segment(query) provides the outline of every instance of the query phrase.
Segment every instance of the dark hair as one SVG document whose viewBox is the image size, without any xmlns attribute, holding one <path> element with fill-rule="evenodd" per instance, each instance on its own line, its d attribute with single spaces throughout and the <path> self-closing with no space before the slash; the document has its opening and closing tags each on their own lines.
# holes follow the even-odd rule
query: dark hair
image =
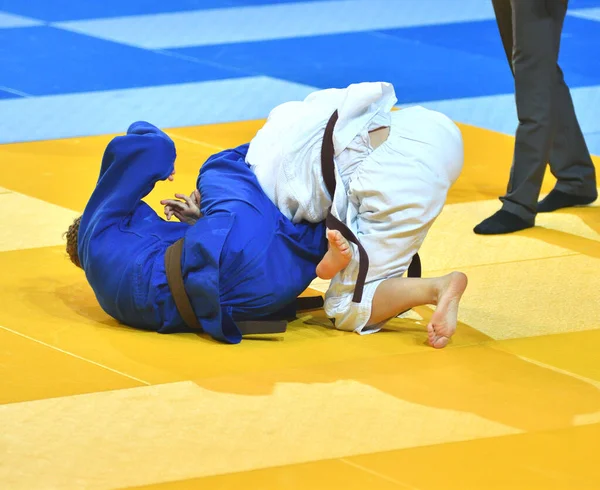
<svg viewBox="0 0 600 490">
<path fill-rule="evenodd" d="M 78 254 L 78 235 L 81 216 L 78 216 L 69 227 L 65 234 L 66 238 L 66 250 L 72 263 L 78 267 L 82 269 Z"/>
</svg>

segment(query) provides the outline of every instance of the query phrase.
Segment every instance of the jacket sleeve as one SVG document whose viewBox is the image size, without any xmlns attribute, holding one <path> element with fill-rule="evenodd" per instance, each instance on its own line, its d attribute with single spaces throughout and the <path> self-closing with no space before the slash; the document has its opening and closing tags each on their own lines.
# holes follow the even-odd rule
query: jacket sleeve
<svg viewBox="0 0 600 490">
<path fill-rule="evenodd" d="M 166 179 L 174 170 L 174 164 L 176 157 L 176 152 L 174 143 L 166 134 L 151 124 L 144 122 L 136 122 L 129 127 L 126 135 L 114 138 L 106 148 L 103 158 L 99 177 L 96 186 L 85 210 L 100 210 L 105 214 L 125 214 L 131 212 L 144 196 L 150 193 L 157 181 Z"/>
</svg>

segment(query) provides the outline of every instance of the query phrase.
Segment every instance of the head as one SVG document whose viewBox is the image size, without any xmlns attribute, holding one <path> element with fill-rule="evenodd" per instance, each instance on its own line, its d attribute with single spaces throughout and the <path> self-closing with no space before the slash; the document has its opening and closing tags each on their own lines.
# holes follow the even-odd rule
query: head
<svg viewBox="0 0 600 490">
<path fill-rule="evenodd" d="M 66 238 L 66 250 L 69 257 L 73 264 L 82 269 L 79 259 L 78 252 L 78 235 L 81 218 L 81 216 L 78 216 L 69 227 L 65 234 Z"/>
</svg>

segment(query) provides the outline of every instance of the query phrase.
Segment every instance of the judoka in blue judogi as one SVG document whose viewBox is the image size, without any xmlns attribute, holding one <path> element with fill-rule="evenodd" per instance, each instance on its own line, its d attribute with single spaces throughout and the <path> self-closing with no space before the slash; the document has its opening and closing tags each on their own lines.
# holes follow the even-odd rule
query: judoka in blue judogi
<svg viewBox="0 0 600 490">
<path fill-rule="evenodd" d="M 315 267 L 326 252 L 325 224 L 293 223 L 284 217 L 264 193 L 245 161 L 247 145 L 213 155 L 202 166 L 198 183 L 201 196 L 201 217 L 192 227 L 185 223 L 164 221 L 142 199 L 149 194 L 157 181 L 168 179 L 174 172 L 176 153 L 174 142 L 163 132 L 145 121 L 131 124 L 126 135 L 114 138 L 105 151 L 97 184 L 80 219 L 76 220 L 67 233 L 67 250 L 73 261 L 85 271 L 86 277 L 104 311 L 123 324 L 164 333 L 189 331 L 177 308 L 167 280 L 165 265 L 165 252 L 170 245 L 184 237 L 181 266 L 185 290 L 202 329 L 215 339 L 229 343 L 241 342 L 241 333 L 235 322 L 260 318 L 290 307 L 315 277 Z"/>
</svg>

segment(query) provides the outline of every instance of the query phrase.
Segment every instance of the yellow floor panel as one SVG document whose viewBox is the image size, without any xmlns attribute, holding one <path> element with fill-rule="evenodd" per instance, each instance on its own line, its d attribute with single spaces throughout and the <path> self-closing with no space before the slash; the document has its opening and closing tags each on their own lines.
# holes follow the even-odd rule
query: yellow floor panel
<svg viewBox="0 0 600 490">
<path fill-rule="evenodd" d="M 2 435 L 8 442 L 8 454 L 2 463 L 9 468 L 19 467 L 19 472 L 11 471 L 14 479 L 6 481 L 8 488 L 31 489 L 37 479 L 36 471 L 44 470 L 49 486 L 72 489 L 79 481 L 87 488 L 109 488 L 228 473 L 429 444 L 519 433 L 517 429 L 483 418 L 477 414 L 415 404 L 356 381 L 338 381 L 330 383 L 280 383 L 271 392 L 263 395 L 246 395 L 212 391 L 187 382 L 6 405 L 2 411 Z M 156 458 L 158 446 L 168 458 Z M 104 458 L 94 458 L 94 454 L 103 454 Z M 106 472 L 108 462 L 112 471 Z"/>
<path fill-rule="evenodd" d="M 58 397 L 78 394 L 143 386 L 140 382 L 83 359 L 69 355 L 64 352 L 22 336 L 0 327 L 0 344 L 2 352 L 0 364 L 0 404 L 19 402 L 36 399 Z"/>
<path fill-rule="evenodd" d="M 74 210 L 82 210 L 95 183 L 103 151 L 113 135 L 0 145 L 0 186 Z M 453 203 L 495 199 L 505 193 L 511 163 L 513 138 L 467 125 L 460 125 L 465 139 L 465 169 L 450 193 L 448 202 Z M 232 147 L 249 141 L 260 127 L 263 121 L 246 121 L 206 126 L 200 126 L 167 130 L 176 143 L 178 155 L 176 167 L 178 173 L 175 183 L 160 183 L 149 199 L 150 204 L 156 207 L 157 203 L 164 194 L 193 188 L 199 167 L 207 157 L 223 148 Z M 548 171 L 542 190 L 547 193 L 552 187 L 552 179 Z"/>
<path fill-rule="evenodd" d="M 334 361 L 375 357 L 385 354 L 427 350 L 425 325 L 406 320 L 395 320 L 389 327 L 402 331 L 364 337 L 335 330 L 321 311 L 302 315 L 301 319 L 291 324 L 285 336 L 275 336 L 260 340 L 248 340 L 237 346 L 224 345 L 193 334 L 163 336 L 152 332 L 143 332 L 119 325 L 100 309 L 82 271 L 70 264 L 62 247 L 49 247 L 38 249 L 0 253 L 0 269 L 6 272 L 0 279 L 0 324 L 26 335 L 151 383 L 178 381 L 203 376 L 301 366 Z M 466 345 L 488 340 L 486 336 L 474 329 L 464 326 L 454 340 L 454 345 Z M 431 313 L 427 307 L 421 310 L 425 316 Z"/>
<path fill-rule="evenodd" d="M 62 235 L 71 223 L 78 213 L 22 194 L 10 191 L 0 187 L 0 208 L 4 210 L 11 210 L 0 214 L 0 228 L 2 232 L 2 239 L 0 243 L 0 252 L 6 251 L 57 245 L 64 243 Z"/>
<path fill-rule="evenodd" d="M 93 137 L 0 145 L 0 186 L 73 210 L 82 211 L 96 183 L 104 149 L 110 140 L 110 135 Z M 176 179 L 174 183 L 160 181 L 152 195 L 151 203 L 157 206 L 160 199 L 171 195 L 175 192 L 190 191 L 194 188 L 200 165 L 216 150 L 183 140 L 176 139 L 177 150 Z"/>
<path fill-rule="evenodd" d="M 384 332 L 363 337 L 334 330 L 322 311 L 305 313 L 284 335 L 246 340 L 238 346 L 222 345 L 197 335 L 161 335 L 120 326 L 100 309 L 82 273 L 68 262 L 61 237 L 70 221 L 83 209 L 96 180 L 102 153 L 111 135 L 0 146 L 0 202 L 7 211 L 0 220 L 0 414 L 0 488 L 110 489 L 132 487 L 159 489 L 298 488 L 521 489 L 600 489 L 600 471 L 594 460 L 600 435 L 600 300 L 600 205 L 538 216 L 536 228 L 508 236 L 482 237 L 472 234 L 473 225 L 499 209 L 510 170 L 514 140 L 507 136 L 464 125 L 466 166 L 421 251 L 427 276 L 462 268 L 471 279 L 461 307 L 458 332 L 448 348 L 437 352 L 426 345 L 425 326 L 433 310 L 425 306 L 389 323 Z M 147 201 L 160 212 L 159 199 L 193 189 L 200 164 L 213 153 L 251 140 L 262 120 L 168 130 L 178 146 L 175 183 L 159 183 Z M 542 192 L 552 189 L 553 179 L 547 174 Z M 323 291 L 327 282 L 316 281 L 314 287 Z"/>
<path fill-rule="evenodd" d="M 528 360 L 498 348 L 494 342 L 450 349 L 439 352 L 426 351 L 362 360 L 339 362 L 294 369 L 280 369 L 258 373 L 234 375 L 199 379 L 195 381 L 202 387 L 217 392 L 262 396 L 275 392 L 280 383 L 313 383 L 328 384 L 352 380 L 386 393 L 411 404 L 443 410 L 445 414 L 469 413 L 486 420 L 520 431 L 547 430 L 588 423 L 595 418 L 600 410 L 600 393 L 597 383 L 546 364 Z M 429 419 L 410 419 L 412 425 L 398 444 L 422 445 L 425 437 L 437 437 L 426 433 Z M 398 419 L 409 414 L 398 411 Z M 390 425 L 403 422 L 390 419 Z M 463 429 L 455 427 L 457 434 Z"/>
<path fill-rule="evenodd" d="M 434 446 L 348 458 L 352 462 L 399 481 L 411 488 L 422 490 L 505 490 L 509 489 L 528 490 L 597 490 L 600 482 L 600 467 L 597 463 L 598 440 L 600 440 L 600 425 L 589 425 L 575 428 Z"/>
<path fill-rule="evenodd" d="M 575 253 L 584 253 L 600 259 L 600 230 L 598 224 L 588 217 L 591 213 L 600 214 L 600 207 L 581 209 L 568 213 L 551 213 L 538 216 L 536 228 L 506 235 L 490 236 L 477 235 L 472 232 L 473 226 L 499 209 L 497 201 L 487 200 L 476 202 L 451 204 L 447 205 L 432 227 L 420 251 L 423 267 L 428 273 L 450 268 L 458 269 L 475 266 L 571 255 Z"/>
<path fill-rule="evenodd" d="M 596 381 L 600 386 L 600 364 L 599 360 L 600 348 L 600 329 L 587 331 L 575 332 L 531 338 L 523 338 L 513 339 L 496 343 L 495 347 L 499 349 L 564 372 L 568 372 L 581 378 Z"/>
<path fill-rule="evenodd" d="M 482 266 L 462 269 L 469 277 L 470 285 L 463 297 L 459 314 L 461 321 L 495 339 L 505 339 L 600 328 L 600 304 L 598 300 L 600 259 L 593 256 L 575 254 L 569 256 Z"/>
<path fill-rule="evenodd" d="M 320 460 L 479 439 L 503 440 L 506 435 L 562 429 L 591 423 L 588 416 L 600 413 L 600 391 L 597 386 L 573 376 L 523 360 L 490 344 L 435 352 L 431 351 L 296 369 L 202 379 L 196 383 L 185 382 L 6 405 L 0 409 L 0 429 L 8 450 L 2 464 L 9 470 L 0 478 L 10 489 L 31 488 L 41 471 L 49 488 L 112 488 L 231 473 Z M 357 464 L 398 481 L 406 481 L 398 473 L 358 460 Z"/>
<path fill-rule="evenodd" d="M 489 439 L 484 439 L 360 456 L 240 473 L 136 487 L 137 490 L 187 490 L 201 488 L 220 490 L 236 490 L 240 488 L 259 488 L 263 490 L 294 489 L 385 489 L 392 488 L 403 490 L 597 490 L 600 479 L 600 471 L 596 461 L 597 443 L 600 433 L 600 424 L 581 427 Z"/>
<path fill-rule="evenodd" d="M 209 488 L 213 490 L 238 490 L 244 488 L 248 489 L 273 490 L 277 489 L 296 490 L 317 489 L 338 490 L 363 490 L 367 489 L 388 490 L 396 490 L 409 487 L 398 486 L 398 482 L 393 479 L 359 467 L 354 464 L 342 459 L 337 459 L 271 468 L 259 470 L 178 481 L 167 482 L 134 487 L 137 490 L 186 490 L 203 488 Z"/>
</svg>

